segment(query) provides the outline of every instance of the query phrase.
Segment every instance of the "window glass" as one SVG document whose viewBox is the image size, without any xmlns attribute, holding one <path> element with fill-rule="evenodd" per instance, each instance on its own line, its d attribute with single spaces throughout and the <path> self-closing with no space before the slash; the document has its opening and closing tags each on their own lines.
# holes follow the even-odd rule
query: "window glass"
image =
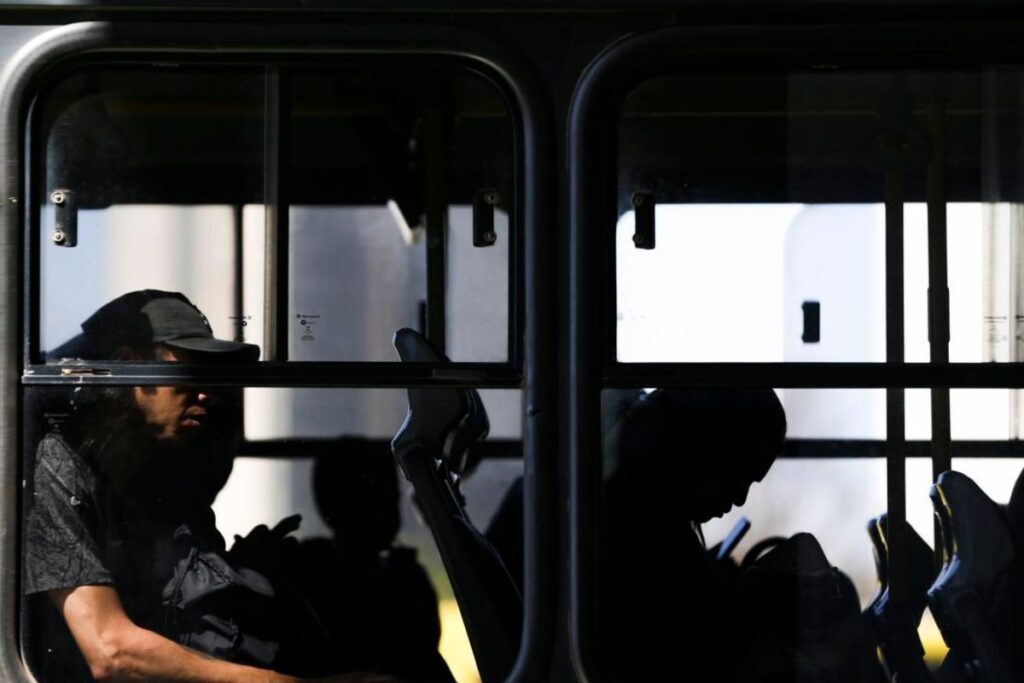
<svg viewBox="0 0 1024 683">
<path fill-rule="evenodd" d="M 63 78 L 40 95 L 36 148 L 40 178 L 38 239 L 39 318 L 38 347 L 49 362 L 76 355 L 64 344 L 78 333 L 85 317 L 118 294 L 143 288 L 180 292 L 205 313 L 216 336 L 258 344 L 265 360 L 397 362 L 390 340 L 399 327 L 422 330 L 455 361 L 508 363 L 510 357 L 511 267 L 515 252 L 512 118 L 502 92 L 481 76 L 451 67 L 333 67 L 330 71 L 217 69 L 170 65 L 163 67 L 87 67 Z M 264 193 L 289 209 L 280 216 L 267 208 Z M 266 319 L 278 301 L 287 315 Z"/>
<path fill-rule="evenodd" d="M 420 244 L 407 244 L 396 227 L 394 217 L 385 207 L 295 207 L 291 208 L 291 265 L 293 272 L 291 292 L 289 344 L 290 357 L 295 360 L 342 360 L 397 361 L 391 339 L 395 331 L 403 327 L 420 328 L 419 303 L 426 300 L 425 251 Z"/>
<path fill-rule="evenodd" d="M 878 582 L 867 523 L 887 510 L 884 390 L 681 388 L 637 391 L 611 390 L 604 391 L 604 482 L 602 490 L 600 618 L 605 664 L 622 675 L 628 667 L 665 665 L 664 654 L 693 646 L 694 639 L 710 649 L 733 643 L 741 657 L 757 658 L 736 643 L 765 642 L 765 629 L 745 633 L 743 624 L 774 621 L 780 641 L 764 646 L 788 666 L 798 660 L 785 641 L 784 613 L 749 615 L 753 621 L 730 621 L 738 612 L 718 613 L 753 589 L 757 573 L 738 574 L 735 565 L 709 563 L 703 554 L 725 539 L 743 517 L 752 525 L 731 554 L 736 563 L 753 560 L 768 538 L 791 539 L 779 552 L 797 552 L 793 539 L 800 533 L 812 534 L 820 555 L 851 579 L 853 592 L 848 596 L 854 615 L 872 599 Z M 933 514 L 928 492 L 932 479 L 930 459 L 913 456 L 906 461 L 907 519 L 926 543 L 933 543 Z M 941 660 L 945 645 L 929 621 L 921 631 L 930 660 Z M 685 606 L 697 615 L 692 628 L 681 617 Z M 909 445 L 906 454 L 928 454 L 920 445 Z M 662 612 L 677 615 L 672 623 L 658 620 Z M 636 624 L 658 624 L 658 635 Z M 637 635 L 627 635 L 619 625 L 627 622 Z"/>
<path fill-rule="evenodd" d="M 245 438 L 251 441 L 304 438 L 315 439 L 355 435 L 384 439 L 393 437 L 405 420 L 408 404 L 405 391 L 392 389 L 250 388 L 245 390 Z M 478 389 L 489 420 L 489 439 L 516 440 L 521 439 L 521 392 L 517 390 Z"/>
<path fill-rule="evenodd" d="M 46 593 L 87 584 L 111 585 L 135 623 L 215 657 L 301 675 L 380 670 L 414 680 L 434 677 L 448 668 L 459 681 L 479 680 L 472 649 L 448 573 L 431 533 L 432 520 L 416 503 L 416 491 L 395 462 L 390 443 L 406 414 L 405 390 L 349 390 L 62 386 L 25 388 L 24 591 L 26 598 L 22 639 L 31 669 L 39 681 L 87 680 L 78 651 Z M 479 445 L 485 458 L 460 478 L 468 518 L 488 539 L 512 575 L 522 584 L 522 461 L 519 443 L 518 391 L 482 391 L 494 435 Z M 296 513 L 302 518 L 287 540 L 272 546 L 270 557 L 246 541 Z M 253 423 L 279 413 L 303 416 L 257 434 Z M 212 625 L 229 621 L 241 636 L 242 647 L 232 646 L 230 633 Z M 288 438 L 279 451 L 261 446 L 256 437 Z M 210 595 L 199 590 L 206 570 L 229 582 L 209 584 Z M 268 580 L 276 591 L 273 601 L 259 587 Z M 246 637 L 278 643 L 265 651 Z M 488 451 L 490 442 L 507 445 Z"/>
<path fill-rule="evenodd" d="M 952 389 L 950 393 L 950 433 L 953 441 L 978 441 L 993 442 L 993 447 L 1000 447 L 999 442 L 1018 441 L 1021 428 L 1021 402 L 1020 389 Z M 905 408 L 908 439 L 927 440 L 931 438 L 931 395 L 928 389 L 908 389 L 905 393 L 906 399 Z"/>
<path fill-rule="evenodd" d="M 395 211 L 383 206 L 345 207 L 306 207 L 291 207 L 291 262 L 293 270 L 289 340 L 292 360 L 315 361 L 350 360 L 385 362 L 397 360 L 390 340 L 396 330 L 405 327 L 419 329 L 425 322 L 427 274 L 425 241 L 420 233 L 411 233 L 411 244 L 397 227 Z M 456 205 L 448 212 L 447 268 L 445 289 L 447 354 L 453 361 L 504 362 L 508 356 L 508 274 L 510 233 L 507 214 L 499 210 L 494 215 L 495 246 L 487 248 L 473 246 L 473 207 Z M 246 316 L 249 320 L 262 318 L 262 310 Z"/>
<path fill-rule="evenodd" d="M 884 440 L 886 436 L 886 391 L 877 389 L 778 389 L 777 393 L 785 409 L 787 426 L 786 433 L 788 439 L 833 440 Z"/>
<path fill-rule="evenodd" d="M 886 436 L 885 389 L 779 389 L 778 393 L 787 413 L 787 434 L 791 439 L 884 440 Z M 1021 428 L 1021 398 L 1017 389 L 952 389 L 950 395 L 951 437 L 954 441 L 1004 441 L 1017 438 Z M 927 389 L 905 389 L 905 435 L 908 440 L 926 441 L 931 439 L 931 392 Z"/>
<path fill-rule="evenodd" d="M 848 71 L 691 75 L 649 79 L 628 93 L 618 117 L 616 263 L 617 359 L 622 362 L 884 362 L 886 327 L 886 186 L 903 204 L 905 357 L 908 362 L 928 362 L 928 188 L 932 186 L 932 207 L 944 206 L 950 310 L 949 358 L 953 362 L 1016 362 L 1019 343 L 1011 329 L 1019 300 L 1019 168 L 1021 87 L 1017 70 L 996 68 L 979 71 L 882 73 Z M 889 139 L 899 142 L 899 153 L 886 151 Z"/>
<path fill-rule="evenodd" d="M 39 149 L 41 165 L 39 244 L 40 319 L 39 344 L 43 352 L 51 352 L 77 333 L 84 317 L 121 293 L 147 287 L 184 293 L 205 312 L 216 335 L 234 339 L 243 336 L 239 306 L 242 282 L 241 243 L 254 241 L 255 217 L 262 223 L 263 165 L 263 73 L 170 67 L 162 68 L 97 68 L 80 71 L 62 79 L 41 97 Z"/>
<path fill-rule="evenodd" d="M 448 301 L 447 320 L 448 352 L 453 359 L 480 362 L 501 362 L 507 357 L 509 308 L 508 304 L 509 284 L 508 273 L 513 234 L 510 229 L 508 214 L 502 209 L 495 210 L 493 226 L 496 240 L 493 246 L 486 248 L 475 247 L 473 240 L 473 219 L 472 206 L 453 207 L 449 214 L 447 290 Z"/>
<path fill-rule="evenodd" d="M 1020 204 L 1005 202 L 952 202 L 947 205 L 947 258 L 950 316 L 949 358 L 951 362 L 1016 362 L 1019 350 L 1008 334 L 1011 306 L 1017 306 L 1019 288 L 1017 284 L 1020 255 L 1016 252 L 1019 229 L 1015 217 Z M 909 203 L 905 209 L 905 311 L 906 361 L 911 362 L 928 362 L 930 355 L 928 336 L 928 259 L 927 206 L 922 203 Z"/>
<path fill-rule="evenodd" d="M 289 182 L 291 201 L 289 336 L 290 356 L 297 360 L 344 361 L 396 361 L 389 339 L 400 327 L 427 330 L 453 361 L 503 362 L 509 359 L 509 278 L 512 249 L 508 212 L 512 202 L 512 121 L 501 92 L 481 77 L 449 69 L 417 69 L 417 78 L 410 79 L 408 70 L 379 68 L 295 75 L 291 83 Z M 494 239 L 481 241 L 484 232 L 491 232 Z"/>
</svg>

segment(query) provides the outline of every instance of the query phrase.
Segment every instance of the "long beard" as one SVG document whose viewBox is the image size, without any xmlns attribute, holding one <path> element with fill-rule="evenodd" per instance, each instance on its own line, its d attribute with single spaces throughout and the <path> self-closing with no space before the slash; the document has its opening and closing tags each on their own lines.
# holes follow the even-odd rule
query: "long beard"
<svg viewBox="0 0 1024 683">
<path fill-rule="evenodd" d="M 149 522 L 162 520 L 176 525 L 207 511 L 230 474 L 238 439 L 236 433 L 207 429 L 205 434 L 186 440 L 163 442 L 146 435 L 126 433 L 112 434 L 97 452 L 96 460 L 110 496 L 124 512 L 126 519 L 138 518 Z"/>
</svg>

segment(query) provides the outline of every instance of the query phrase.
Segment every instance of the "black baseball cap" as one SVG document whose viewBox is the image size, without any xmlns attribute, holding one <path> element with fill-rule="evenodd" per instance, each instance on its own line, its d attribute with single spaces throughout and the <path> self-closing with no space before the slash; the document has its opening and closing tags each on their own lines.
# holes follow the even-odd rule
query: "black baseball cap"
<svg viewBox="0 0 1024 683">
<path fill-rule="evenodd" d="M 82 334 L 47 355 L 52 356 L 68 356 L 89 359 L 111 359 L 118 348 L 162 344 L 195 354 L 210 355 L 209 361 L 254 362 L 259 358 L 259 346 L 215 338 L 206 316 L 181 293 L 150 289 L 128 292 L 103 306 L 81 324 Z"/>
</svg>

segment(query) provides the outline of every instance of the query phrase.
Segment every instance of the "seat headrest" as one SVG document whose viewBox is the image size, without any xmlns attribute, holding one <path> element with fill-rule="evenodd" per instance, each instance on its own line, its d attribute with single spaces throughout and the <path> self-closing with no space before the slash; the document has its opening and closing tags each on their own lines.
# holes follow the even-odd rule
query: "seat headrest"
<svg viewBox="0 0 1024 683">
<path fill-rule="evenodd" d="M 1015 540 L 1018 548 L 1024 547 L 1024 470 L 1022 470 L 1015 483 L 1007 508 L 1007 516 L 1015 536 Z"/>
<path fill-rule="evenodd" d="M 983 492 L 972 479 L 959 472 L 949 471 L 940 475 L 930 493 L 942 530 L 946 563 L 928 593 L 931 610 L 947 644 L 961 662 L 979 660 L 987 681 L 1020 681 L 1014 674 L 1012 612 L 1017 605 L 1012 593 L 1015 589 L 1012 573 L 1015 552 L 1012 534 L 1004 511 Z"/>
<path fill-rule="evenodd" d="M 454 474 L 470 472 L 477 463 L 473 457 L 471 447 L 487 436 L 489 429 L 489 420 L 477 390 L 445 387 L 408 387 L 409 411 L 405 421 L 392 443 L 395 450 L 412 443 L 420 443 L 442 460 Z M 425 338 L 414 330 L 404 328 L 397 331 L 393 343 L 403 363 L 449 363 L 448 359 Z"/>
<path fill-rule="evenodd" d="M 948 471 L 941 474 L 931 489 L 930 495 L 941 525 L 945 549 L 950 559 L 954 556 L 958 558 L 960 566 L 958 571 L 969 577 L 972 584 L 986 584 L 992 581 L 1012 563 L 1014 553 L 1013 540 L 1007 519 L 1001 508 L 985 494 L 971 478 L 957 471 Z"/>
<path fill-rule="evenodd" d="M 927 602 L 927 592 L 937 575 L 933 560 L 933 551 L 910 524 L 903 520 L 906 576 L 906 593 L 903 597 L 904 603 L 915 624 L 919 623 Z M 874 548 L 879 582 L 879 589 L 868 607 L 878 616 L 883 618 L 885 613 L 892 608 L 892 597 L 888 590 L 889 570 L 888 560 L 889 550 L 892 541 L 888 513 L 884 513 L 869 523 L 868 531 Z"/>
</svg>

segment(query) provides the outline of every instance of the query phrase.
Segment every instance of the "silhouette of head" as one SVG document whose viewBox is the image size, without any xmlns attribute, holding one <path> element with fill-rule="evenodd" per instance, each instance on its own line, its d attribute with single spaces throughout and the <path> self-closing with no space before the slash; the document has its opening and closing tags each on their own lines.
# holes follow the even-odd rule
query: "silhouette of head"
<svg viewBox="0 0 1024 683">
<path fill-rule="evenodd" d="M 632 482 L 629 487 L 636 495 L 638 485 L 651 496 L 666 496 L 680 506 L 684 516 L 699 524 L 727 512 L 734 506 L 744 504 L 750 485 L 764 478 L 784 443 L 786 427 L 784 409 L 771 389 L 689 389 L 660 389 L 638 398 L 621 419 L 612 434 L 619 475 Z"/>
<path fill-rule="evenodd" d="M 400 528 L 399 493 L 398 480 L 395 463 L 388 444 L 375 444 L 363 439 L 341 439 L 332 443 L 331 452 L 318 457 L 314 465 L 313 478 L 314 497 L 320 514 L 335 533 L 335 541 L 340 546 L 357 552 L 378 553 L 391 545 Z"/>
</svg>

